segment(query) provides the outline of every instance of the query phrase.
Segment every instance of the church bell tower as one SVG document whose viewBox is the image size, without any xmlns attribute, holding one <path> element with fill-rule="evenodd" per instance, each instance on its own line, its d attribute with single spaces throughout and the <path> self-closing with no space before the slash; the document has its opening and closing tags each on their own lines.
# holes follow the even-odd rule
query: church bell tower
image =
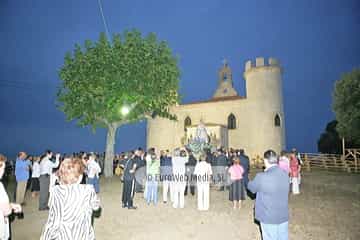
<svg viewBox="0 0 360 240">
<path fill-rule="evenodd" d="M 218 87 L 214 95 L 213 94 L 213 98 L 219 98 L 226 97 L 237 96 L 238 94 L 234 88 L 233 86 L 232 73 L 232 72 L 226 60 L 225 61 L 224 59 L 222 68 L 219 70 L 218 77 Z"/>
</svg>

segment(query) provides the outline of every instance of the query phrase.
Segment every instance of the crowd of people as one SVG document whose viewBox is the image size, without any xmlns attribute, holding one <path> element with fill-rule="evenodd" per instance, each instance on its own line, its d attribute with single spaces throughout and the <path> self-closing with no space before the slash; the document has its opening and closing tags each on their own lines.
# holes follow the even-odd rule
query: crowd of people
<svg viewBox="0 0 360 240">
<path fill-rule="evenodd" d="M 146 152 L 139 148 L 138 150 L 120 154 L 117 158 L 114 172 L 123 175 L 124 182 L 123 195 L 123 208 L 127 207 L 130 209 L 137 209 L 133 206 L 132 197 L 135 192 L 144 192 L 144 197 L 148 204 L 158 204 L 158 186 L 162 183 L 162 199 L 164 203 L 168 203 L 168 196 L 174 208 L 183 208 L 185 204 L 184 197 L 189 193 L 194 196 L 197 188 L 198 198 L 198 210 L 209 210 L 209 194 L 210 186 L 218 187 L 218 191 L 225 191 L 226 188 L 230 189 L 229 200 L 238 202 L 244 200 L 245 196 L 244 192 L 248 181 L 249 167 L 249 159 L 245 154 L 243 150 L 226 152 L 222 149 L 218 149 L 215 153 L 204 153 L 196 157 L 190 152 L 186 148 L 176 149 L 171 153 L 169 150 L 161 151 L 158 155 L 153 147 Z M 116 171 L 120 167 L 123 171 Z M 128 189 L 135 190 L 129 193 Z M 234 160 L 236 164 L 233 165 Z"/>
<path fill-rule="evenodd" d="M 210 209 L 210 187 L 215 188 L 219 191 L 228 191 L 229 199 L 232 203 L 234 209 L 240 209 L 244 200 L 248 197 L 256 197 L 255 208 L 255 217 L 260 223 L 264 240 L 269 239 L 287 239 L 288 217 L 288 194 L 291 188 L 292 194 L 299 194 L 301 163 L 300 155 L 294 150 L 289 153 L 283 152 L 278 157 L 272 149 L 264 153 L 264 172 L 258 173 L 253 180 L 249 181 L 250 162 L 244 150 L 226 149 L 220 148 L 214 152 L 208 151 L 195 156 L 187 148 L 177 148 L 172 151 L 166 150 L 158 152 L 152 147 L 147 152 L 139 148 L 133 151 L 125 152 L 115 156 L 113 167 L 114 173 L 119 176 L 123 184 L 121 197 L 122 207 L 133 210 L 137 209 L 133 201 L 135 192 L 143 194 L 146 203 L 156 205 L 159 201 L 158 193 L 161 185 L 162 193 L 161 197 L 164 204 L 171 203 L 173 208 L 184 208 L 186 194 L 197 195 L 197 207 L 199 211 L 206 211 Z M 93 153 L 75 153 L 70 156 L 63 156 L 48 150 L 41 156 L 37 157 L 29 156 L 23 151 L 18 154 L 15 164 L 15 176 L 16 180 L 15 203 L 9 203 L 8 193 L 0 182 L 0 239 L 8 239 L 9 233 L 7 216 L 13 212 L 17 213 L 22 212 L 22 207 L 25 203 L 25 191 L 31 186 L 32 197 L 39 197 L 39 211 L 49 211 L 49 216 L 42 232 L 41 239 L 95 239 L 91 221 L 93 211 L 100 208 L 100 189 L 99 178 L 102 173 L 104 164 L 101 155 Z M 5 172 L 6 158 L 0 154 L 0 179 Z M 279 238 L 274 238 L 275 234 L 279 234 Z"/>
<path fill-rule="evenodd" d="M 122 169 L 117 175 L 125 175 L 124 188 L 124 192 L 127 188 L 135 190 L 128 196 L 132 196 L 136 192 L 144 192 L 144 197 L 148 204 L 158 202 L 157 189 L 159 184 L 162 184 L 162 199 L 164 203 L 168 203 L 168 194 L 174 208 L 180 207 L 184 207 L 183 199 L 189 192 L 195 196 L 195 189 L 203 195 L 203 199 L 207 199 L 210 186 L 218 187 L 219 191 L 229 190 L 229 200 L 234 202 L 234 208 L 241 208 L 241 202 L 248 195 L 247 188 L 249 180 L 250 161 L 248 157 L 242 149 L 238 150 L 228 149 L 230 150 L 219 149 L 215 152 L 208 152 L 197 157 L 198 159 L 190 152 L 188 152 L 186 148 L 176 149 L 172 152 L 168 150 L 162 151 L 157 155 L 154 147 L 145 152 L 140 148 L 136 150 L 118 155 L 114 167 L 114 172 L 117 173 L 117 168 Z M 289 180 L 292 185 L 292 190 L 293 194 L 299 194 L 300 174 L 302 160 L 300 156 L 295 149 L 289 153 L 283 152 L 277 160 L 278 166 L 290 176 Z M 123 207 L 129 207 L 126 201 L 123 201 Z M 131 203 L 130 209 L 136 209 Z M 198 210 L 206 210 L 209 208 L 201 209 Z"/>
</svg>

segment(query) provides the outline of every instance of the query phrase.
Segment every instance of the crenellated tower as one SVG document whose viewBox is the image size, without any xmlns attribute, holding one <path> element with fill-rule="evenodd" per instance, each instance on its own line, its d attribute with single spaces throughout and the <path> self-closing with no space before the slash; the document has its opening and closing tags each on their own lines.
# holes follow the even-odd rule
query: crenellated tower
<svg viewBox="0 0 360 240">
<path fill-rule="evenodd" d="M 246 97 L 248 102 L 249 112 L 251 120 L 257 123 L 257 128 L 254 128 L 252 136 L 254 142 L 258 141 L 262 148 L 265 149 L 273 147 L 270 143 L 276 143 L 275 149 L 278 153 L 286 147 L 285 136 L 285 125 L 282 88 L 282 69 L 278 61 L 273 58 L 269 58 L 267 62 L 263 57 L 259 57 L 253 62 L 249 60 L 245 64 L 245 69 L 244 76 L 246 83 Z"/>
</svg>

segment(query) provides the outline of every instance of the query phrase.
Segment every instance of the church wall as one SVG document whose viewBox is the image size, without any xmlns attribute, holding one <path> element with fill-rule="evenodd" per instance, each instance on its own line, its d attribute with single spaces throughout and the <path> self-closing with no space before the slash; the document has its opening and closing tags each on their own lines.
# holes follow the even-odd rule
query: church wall
<svg viewBox="0 0 360 240">
<path fill-rule="evenodd" d="M 176 122 L 164 119 L 149 120 L 151 130 L 148 136 L 148 147 L 152 146 L 161 149 L 172 149 L 181 146 L 181 137 L 185 135 L 184 128 L 184 122 L 186 117 L 190 117 L 193 125 L 199 124 L 201 119 L 206 123 L 213 123 L 227 126 L 227 118 L 231 113 L 235 115 L 236 119 L 236 129 L 228 130 L 228 146 L 235 148 L 243 148 L 252 157 L 261 156 L 266 149 L 271 148 L 279 152 L 282 148 L 276 143 L 282 142 L 279 136 L 281 129 L 274 126 L 274 116 L 273 112 L 264 113 L 256 104 L 252 104 L 248 99 L 243 100 L 220 102 L 208 103 L 189 105 L 182 105 L 171 110 L 176 114 L 178 118 Z M 258 114 L 253 114 L 254 110 Z M 155 133 L 153 129 L 158 129 Z M 259 108 L 256 111 L 255 107 Z"/>
<path fill-rule="evenodd" d="M 160 150 L 167 150 L 165 149 L 173 150 L 173 149 L 175 145 L 175 138 L 176 134 L 174 134 L 174 130 L 175 128 L 176 122 L 161 118 L 157 118 L 153 119 L 148 119 L 147 124 L 147 148 L 154 147 L 155 147 L 157 151 Z"/>
<path fill-rule="evenodd" d="M 228 117 L 231 113 L 235 115 L 237 128 L 233 130 L 228 130 L 228 146 L 231 147 L 237 148 L 241 147 L 247 149 L 252 149 L 254 144 L 249 142 L 248 139 L 252 125 L 246 117 L 248 113 L 247 106 L 247 99 L 240 100 L 195 104 L 181 105 L 172 109 L 172 112 L 176 114 L 178 118 L 178 122 L 174 122 L 173 130 L 175 136 L 184 136 L 184 122 L 186 117 L 190 117 L 193 125 L 199 124 L 201 119 L 203 119 L 205 123 L 213 123 L 227 126 Z M 148 134 L 148 147 L 151 146 L 159 147 L 164 145 L 163 141 L 158 139 L 168 139 L 167 135 L 171 132 L 171 128 L 167 131 L 159 131 L 155 134 L 152 135 Z M 156 127 L 154 128 L 164 129 L 171 126 L 166 122 L 171 122 L 168 120 L 160 120 L 157 119 L 149 121 L 152 126 Z M 167 148 L 173 148 L 181 146 L 181 137 L 173 138 L 174 141 L 168 141 L 166 144 Z M 156 126 L 161 123 L 161 126 Z"/>
<path fill-rule="evenodd" d="M 246 87 L 247 93 L 245 99 L 238 99 L 181 105 L 172 107 L 170 111 L 177 115 L 178 121 L 175 122 L 164 119 L 153 119 L 148 121 L 148 147 L 152 146 L 161 149 L 173 149 L 182 145 L 181 138 L 185 136 L 184 127 L 185 118 L 190 116 L 192 125 L 198 125 L 201 119 L 206 123 L 218 124 L 227 126 L 228 122 L 228 117 L 231 113 L 235 115 L 236 119 L 236 129 L 228 129 L 228 147 L 239 148 L 243 148 L 248 155 L 252 158 L 258 156 L 262 157 L 264 150 L 273 149 L 278 153 L 286 147 L 285 136 L 285 125 L 283 107 L 281 69 L 275 59 L 269 59 L 267 64 L 263 58 L 257 58 L 255 63 L 248 61 L 245 68 L 244 77 L 246 81 Z M 274 120 L 277 113 L 280 117 L 281 121 L 281 126 L 276 128 Z"/>
</svg>

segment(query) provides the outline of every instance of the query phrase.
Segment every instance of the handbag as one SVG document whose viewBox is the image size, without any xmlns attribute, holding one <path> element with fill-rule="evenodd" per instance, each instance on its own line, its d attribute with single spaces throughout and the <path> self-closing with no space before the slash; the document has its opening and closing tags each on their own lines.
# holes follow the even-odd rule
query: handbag
<svg viewBox="0 0 360 240">
<path fill-rule="evenodd" d="M 115 169 L 115 175 L 118 176 L 122 176 L 123 174 L 122 175 L 123 171 L 119 164 L 118 164 Z"/>
</svg>

